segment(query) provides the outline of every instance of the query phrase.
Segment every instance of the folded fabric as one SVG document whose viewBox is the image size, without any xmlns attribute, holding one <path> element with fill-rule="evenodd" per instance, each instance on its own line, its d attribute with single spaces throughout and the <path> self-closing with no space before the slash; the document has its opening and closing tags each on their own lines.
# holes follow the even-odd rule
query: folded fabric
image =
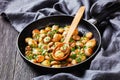
<svg viewBox="0 0 120 80">
<path fill-rule="evenodd" d="M 1 1 L 0 2 L 0 3 L 4 3 L 6 2 L 6 4 L 0 5 L 2 13 L 1 15 L 8 19 L 13 27 L 19 32 L 27 25 L 33 21 L 34 21 L 43 17 L 53 15 L 70 15 L 74 16 L 76 12 L 80 6 L 84 5 L 86 8 L 84 16 L 84 19 L 88 19 L 93 18 L 97 20 L 99 22 L 96 25 L 100 31 L 101 33 L 102 39 L 102 43 L 101 48 L 97 55 L 91 63 L 89 70 L 86 70 L 84 76 L 80 77 L 82 76 L 77 75 L 77 76 L 71 73 L 64 73 L 64 72 L 56 74 L 51 74 L 41 75 L 37 77 L 33 78 L 33 80 L 120 80 L 120 0 L 73 0 L 32 0 L 34 1 L 28 0 L 14 0 L 12 1 L 6 0 L 5 1 Z"/>
</svg>

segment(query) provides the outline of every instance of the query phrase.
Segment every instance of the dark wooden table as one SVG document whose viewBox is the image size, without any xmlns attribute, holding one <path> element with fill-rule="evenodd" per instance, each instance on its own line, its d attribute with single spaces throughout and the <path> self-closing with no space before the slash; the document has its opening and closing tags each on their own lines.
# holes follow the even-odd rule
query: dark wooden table
<svg viewBox="0 0 120 80">
<path fill-rule="evenodd" d="M 30 80 L 34 77 L 41 75 L 38 73 L 27 64 L 25 62 L 21 57 L 18 52 L 16 46 L 16 41 L 18 34 L 18 32 L 6 21 L 0 16 L 0 80 Z"/>
</svg>

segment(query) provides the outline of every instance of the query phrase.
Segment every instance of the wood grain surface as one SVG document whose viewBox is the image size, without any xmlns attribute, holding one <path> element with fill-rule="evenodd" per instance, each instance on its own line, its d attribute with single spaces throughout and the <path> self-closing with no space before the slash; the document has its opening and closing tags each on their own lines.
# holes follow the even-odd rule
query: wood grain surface
<svg viewBox="0 0 120 80">
<path fill-rule="evenodd" d="M 0 80 L 32 80 L 33 77 L 39 76 L 39 73 L 34 70 L 27 64 L 25 62 L 21 57 L 19 54 L 19 51 L 18 53 L 16 45 L 16 41 L 18 34 L 18 32 L 8 23 L 10 22 L 5 21 L 0 15 Z"/>
</svg>

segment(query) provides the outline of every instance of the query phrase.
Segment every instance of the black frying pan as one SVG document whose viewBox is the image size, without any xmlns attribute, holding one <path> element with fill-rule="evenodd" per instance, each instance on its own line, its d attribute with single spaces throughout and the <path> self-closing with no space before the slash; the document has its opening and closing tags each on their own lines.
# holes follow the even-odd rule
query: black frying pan
<svg viewBox="0 0 120 80">
<path fill-rule="evenodd" d="M 68 67 L 57 68 L 53 68 L 49 67 L 39 66 L 33 63 L 32 63 L 26 58 L 24 52 L 25 54 L 25 45 L 26 47 L 25 38 L 27 37 L 31 37 L 32 35 L 32 30 L 36 28 L 39 29 L 45 28 L 46 24 L 47 25 L 57 24 L 61 26 L 70 25 L 73 19 L 73 17 L 71 16 L 48 16 L 50 17 L 46 17 L 33 22 L 23 29 L 21 33 L 19 34 L 17 42 L 18 49 L 20 53 L 20 54 L 23 58 L 26 61 L 36 68 L 42 71 L 50 73 L 50 72 L 54 73 L 52 72 L 73 72 L 71 71 L 75 70 L 77 71 L 78 69 L 82 70 L 86 68 L 90 63 L 91 61 L 97 53 L 100 47 L 101 43 L 101 37 L 100 33 L 96 27 L 96 26 L 87 21 L 82 19 L 79 24 L 78 26 L 79 32 L 80 36 L 81 35 L 87 32 L 92 32 L 94 36 L 93 36 L 97 41 L 97 45 L 94 51 L 93 55 L 92 55 L 83 62 L 79 63 L 79 64 Z"/>
</svg>

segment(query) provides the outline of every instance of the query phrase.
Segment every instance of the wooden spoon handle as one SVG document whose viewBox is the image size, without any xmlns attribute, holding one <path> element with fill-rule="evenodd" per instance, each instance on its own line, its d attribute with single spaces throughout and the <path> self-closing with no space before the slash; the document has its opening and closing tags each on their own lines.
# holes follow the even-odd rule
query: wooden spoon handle
<svg viewBox="0 0 120 80">
<path fill-rule="evenodd" d="M 80 20 L 81 19 L 85 9 L 85 7 L 83 6 L 81 7 L 80 8 L 76 14 L 70 26 L 70 28 L 64 41 L 64 43 L 69 43 L 69 41 L 72 35 L 78 24 Z"/>
</svg>

